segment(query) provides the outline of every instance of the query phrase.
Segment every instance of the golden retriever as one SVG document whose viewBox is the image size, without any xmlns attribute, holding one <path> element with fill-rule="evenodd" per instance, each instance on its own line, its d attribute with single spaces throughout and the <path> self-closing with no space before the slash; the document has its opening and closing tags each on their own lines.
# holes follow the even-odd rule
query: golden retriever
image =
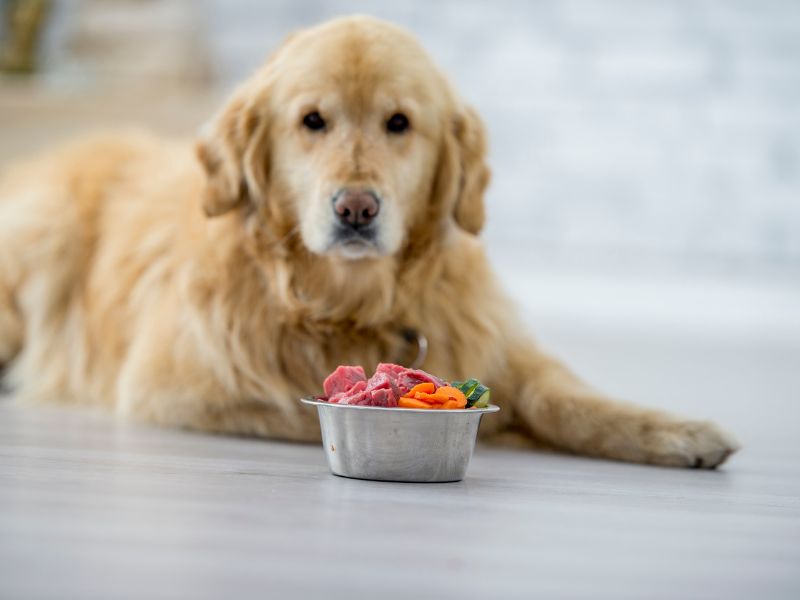
<svg viewBox="0 0 800 600">
<path fill-rule="evenodd" d="M 422 368 L 446 378 L 477 377 L 490 385 L 502 412 L 484 422 L 484 436 L 521 436 L 567 452 L 653 464 L 714 468 L 738 448 L 735 440 L 711 423 L 687 420 L 611 401 L 585 385 L 525 336 L 514 310 L 494 279 L 478 236 L 484 221 L 483 194 L 489 180 L 484 127 L 474 111 L 466 106 L 415 39 L 404 30 L 370 17 L 339 19 L 293 35 L 234 93 L 194 147 L 140 134 L 114 135 L 80 141 L 9 169 L 0 188 L 0 359 L 16 397 L 24 403 L 45 400 L 106 406 L 120 414 L 168 426 L 297 440 L 319 439 L 315 413 L 299 404 L 298 398 L 319 392 L 324 376 L 342 362 L 372 368 L 380 361 L 410 363 L 417 350 L 407 331 L 423 332 L 430 346 Z"/>
</svg>

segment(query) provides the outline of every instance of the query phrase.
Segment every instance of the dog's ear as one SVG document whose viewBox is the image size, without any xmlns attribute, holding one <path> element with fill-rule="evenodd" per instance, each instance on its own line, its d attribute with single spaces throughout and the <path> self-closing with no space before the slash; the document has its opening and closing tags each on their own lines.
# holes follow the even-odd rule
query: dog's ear
<svg viewBox="0 0 800 600">
<path fill-rule="evenodd" d="M 254 204 L 264 197 L 268 167 L 268 148 L 266 116 L 258 110 L 264 106 L 263 99 L 266 89 L 254 90 L 254 81 L 241 87 L 211 122 L 206 125 L 196 145 L 196 154 L 205 172 L 206 180 L 202 203 L 204 210 L 209 217 L 220 215 L 249 202 Z"/>
<path fill-rule="evenodd" d="M 455 116 L 452 124 L 458 162 L 458 181 L 453 213 L 456 223 L 467 232 L 477 235 L 483 228 L 485 216 L 483 196 L 491 175 L 486 159 L 487 147 L 485 128 L 477 113 L 470 107 L 464 107 Z"/>
</svg>

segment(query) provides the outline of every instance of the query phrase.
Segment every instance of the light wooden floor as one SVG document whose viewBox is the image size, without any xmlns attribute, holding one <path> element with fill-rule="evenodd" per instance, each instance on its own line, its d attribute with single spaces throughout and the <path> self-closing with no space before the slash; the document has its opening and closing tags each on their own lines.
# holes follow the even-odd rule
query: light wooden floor
<svg viewBox="0 0 800 600">
<path fill-rule="evenodd" d="M 800 591 L 800 454 L 796 448 L 750 447 L 719 472 L 671 470 L 479 447 L 466 480 L 456 484 L 397 484 L 346 480 L 329 475 L 319 447 L 216 437 L 142 427 L 80 410 L 16 407 L 5 401 L 0 404 L 0 598 L 220 597 L 439 598 L 559 597 L 710 598 L 797 598 Z"/>
</svg>

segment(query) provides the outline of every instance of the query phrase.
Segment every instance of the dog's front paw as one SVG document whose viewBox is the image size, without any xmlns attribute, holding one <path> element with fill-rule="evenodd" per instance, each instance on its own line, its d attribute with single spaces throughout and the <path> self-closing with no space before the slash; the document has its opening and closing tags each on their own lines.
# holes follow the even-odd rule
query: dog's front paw
<svg viewBox="0 0 800 600">
<path fill-rule="evenodd" d="M 653 432 L 652 444 L 648 462 L 670 466 L 713 469 L 722 464 L 726 459 L 741 447 L 736 439 L 713 423 L 706 421 L 678 421 L 661 426 Z"/>
</svg>

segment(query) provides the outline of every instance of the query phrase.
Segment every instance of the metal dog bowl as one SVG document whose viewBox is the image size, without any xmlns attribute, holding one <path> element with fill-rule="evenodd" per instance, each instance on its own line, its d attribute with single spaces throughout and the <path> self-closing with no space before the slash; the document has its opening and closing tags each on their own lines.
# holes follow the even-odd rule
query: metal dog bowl
<svg viewBox="0 0 800 600">
<path fill-rule="evenodd" d="M 410 482 L 449 482 L 463 479 L 473 452 L 481 417 L 485 414 L 499 411 L 499 407 L 492 405 L 483 409 L 438 410 L 391 408 L 337 404 L 305 398 L 301 402 L 317 407 L 320 423 L 324 448 L 332 474 L 361 479 Z"/>
</svg>

